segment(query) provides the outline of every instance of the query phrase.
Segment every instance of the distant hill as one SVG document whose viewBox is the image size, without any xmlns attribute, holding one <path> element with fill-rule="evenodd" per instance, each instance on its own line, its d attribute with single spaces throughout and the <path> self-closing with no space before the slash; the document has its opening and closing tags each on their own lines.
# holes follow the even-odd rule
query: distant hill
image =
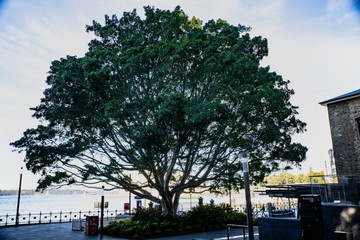
<svg viewBox="0 0 360 240">
<path fill-rule="evenodd" d="M 5 196 L 16 195 L 18 194 L 18 190 L 0 190 L 0 196 Z M 33 195 L 35 194 L 35 190 L 33 189 L 25 189 L 21 191 L 21 194 L 24 195 Z"/>
<path fill-rule="evenodd" d="M 50 189 L 45 192 L 41 193 L 42 192 L 37 192 L 33 189 L 23 189 L 25 190 L 21 190 L 21 195 L 28 195 L 43 194 L 60 195 L 79 194 L 85 193 L 84 192 L 84 190 L 72 189 Z M 18 190 L 0 190 L 0 196 L 7 196 L 16 195 L 18 194 Z M 86 191 L 87 193 L 91 193 L 91 191 Z"/>
</svg>

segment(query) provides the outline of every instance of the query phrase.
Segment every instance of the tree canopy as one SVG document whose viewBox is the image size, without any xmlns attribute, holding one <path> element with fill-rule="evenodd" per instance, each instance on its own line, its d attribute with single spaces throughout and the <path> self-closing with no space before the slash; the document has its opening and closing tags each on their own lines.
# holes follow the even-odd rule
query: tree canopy
<svg viewBox="0 0 360 240">
<path fill-rule="evenodd" d="M 327 183 L 326 180 L 326 176 L 324 179 L 324 171 L 315 172 L 310 169 L 308 173 L 306 175 L 302 173 L 300 173 L 296 175 L 291 173 L 285 172 L 281 172 L 277 174 L 271 175 L 265 178 L 267 184 L 270 185 L 275 185 L 296 184 L 302 183 L 313 184 L 322 184 Z"/>
<path fill-rule="evenodd" d="M 42 174 L 37 189 L 70 184 L 77 184 L 95 188 L 104 183 L 107 189 L 123 188 L 139 196 L 161 204 L 167 213 L 175 213 L 180 196 L 184 191 L 191 188 L 216 189 L 231 185 L 235 188 L 242 185 L 240 158 L 245 151 L 249 156 L 251 181 L 260 183 L 271 171 L 279 169 L 279 163 L 284 161 L 294 166 L 298 165 L 305 159 L 306 147 L 292 141 L 292 135 L 305 131 L 305 124 L 297 118 L 297 108 L 290 103 L 290 97 L 295 93 L 288 86 L 289 82 L 267 67 L 261 67 L 260 62 L 268 53 L 267 40 L 259 36 L 250 37 L 250 28 L 240 25 L 234 26 L 223 20 L 210 20 L 204 24 L 200 19 L 188 17 L 179 6 L 172 11 L 145 7 L 145 18 L 141 18 L 136 11 L 125 12 L 121 18 L 105 16 L 104 26 L 94 21 L 86 29 L 96 36 L 89 44 L 89 48 L 84 57 L 68 56 L 52 62 L 46 82 L 48 86 L 39 105 L 33 108 L 33 116 L 42 122 L 35 128 L 27 129 L 19 140 L 11 143 L 19 152 L 24 151 L 26 167 L 33 172 Z"/>
</svg>

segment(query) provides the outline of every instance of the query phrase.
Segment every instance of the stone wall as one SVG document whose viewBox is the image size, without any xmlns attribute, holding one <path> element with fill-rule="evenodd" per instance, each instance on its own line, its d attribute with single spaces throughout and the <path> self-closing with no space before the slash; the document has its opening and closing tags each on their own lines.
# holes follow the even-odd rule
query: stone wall
<svg viewBox="0 0 360 240">
<path fill-rule="evenodd" d="M 356 98 L 350 100 L 333 103 L 328 105 L 328 110 L 330 125 L 333 146 L 336 168 L 338 175 L 355 175 L 360 174 L 360 136 L 358 126 L 355 119 L 360 118 L 360 98 Z"/>
</svg>

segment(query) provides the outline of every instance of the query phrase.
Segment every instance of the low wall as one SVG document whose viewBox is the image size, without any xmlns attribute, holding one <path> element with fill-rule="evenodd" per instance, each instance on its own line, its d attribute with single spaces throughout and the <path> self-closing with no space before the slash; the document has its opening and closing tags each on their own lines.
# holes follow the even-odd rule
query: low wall
<svg viewBox="0 0 360 240">
<path fill-rule="evenodd" d="M 300 220 L 295 218 L 286 218 L 266 217 L 258 218 L 259 232 L 259 240 L 301 240 L 301 227 Z"/>
<path fill-rule="evenodd" d="M 322 204 L 322 210 L 324 225 L 324 239 L 330 240 L 347 239 L 345 238 L 337 238 L 334 231 L 352 232 L 353 240 L 360 240 L 360 206 L 354 205 Z M 301 233 L 302 233 L 300 220 L 295 218 L 276 218 L 262 217 L 258 218 L 259 230 L 259 240 L 301 240 Z"/>
</svg>

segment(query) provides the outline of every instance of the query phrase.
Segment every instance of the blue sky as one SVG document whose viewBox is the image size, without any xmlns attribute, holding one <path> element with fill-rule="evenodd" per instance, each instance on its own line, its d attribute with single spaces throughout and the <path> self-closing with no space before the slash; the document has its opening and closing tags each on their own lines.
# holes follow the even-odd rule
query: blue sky
<svg viewBox="0 0 360 240">
<path fill-rule="evenodd" d="M 38 105 L 46 87 L 45 81 L 51 61 L 70 55 L 82 56 L 87 51 L 87 44 L 93 36 L 85 32 L 85 25 L 95 20 L 102 23 L 105 14 L 114 14 L 121 15 L 125 11 L 130 11 L 136 8 L 142 14 L 142 6 L 149 5 L 164 9 L 173 9 L 179 4 L 189 16 L 195 16 L 205 20 L 221 18 L 235 25 L 240 24 L 252 27 L 251 36 L 261 35 L 269 40 L 269 56 L 263 61 L 262 65 L 270 65 L 271 69 L 291 81 L 290 87 L 296 91 L 292 100 L 293 104 L 299 106 L 299 118 L 308 124 L 307 133 L 295 137 L 296 141 L 300 142 L 309 148 L 307 159 L 298 171 L 308 172 L 310 167 L 317 171 L 324 170 L 324 161 L 329 159 L 327 151 L 332 148 L 326 107 L 319 106 L 319 102 L 359 88 L 360 63 L 360 19 L 358 1 L 352 0 L 225 0 L 185 0 L 181 1 L 157 0 L 140 1 L 128 0 L 64 0 L 60 1 L 38 0 L 14 0 L 4 1 L 0 0 L 0 130 L 0 177 L 0 189 L 17 188 L 19 172 L 23 165 L 23 155 L 12 151 L 9 143 L 21 137 L 24 130 L 38 124 L 32 117 L 29 108 Z M 33 188 L 36 184 L 36 176 L 24 171 L 24 188 Z"/>
</svg>

